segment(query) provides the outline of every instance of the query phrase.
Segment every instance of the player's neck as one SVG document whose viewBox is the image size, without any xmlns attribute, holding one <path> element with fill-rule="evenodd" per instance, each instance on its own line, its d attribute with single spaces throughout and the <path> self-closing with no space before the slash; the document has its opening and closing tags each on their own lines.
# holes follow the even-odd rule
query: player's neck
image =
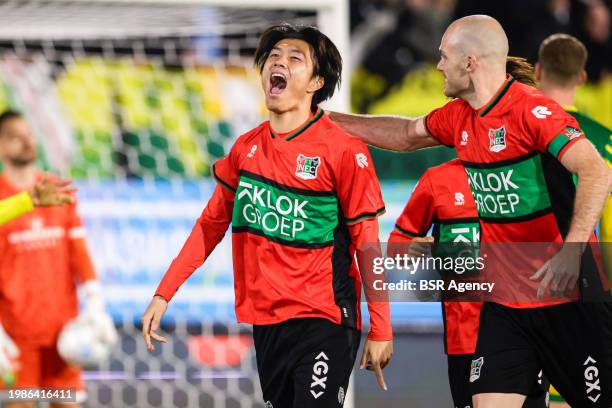
<svg viewBox="0 0 612 408">
<path fill-rule="evenodd" d="M 300 106 L 295 109 L 280 113 L 270 111 L 269 117 L 271 129 L 276 133 L 287 133 L 299 127 L 307 121 L 311 115 L 310 106 L 305 104 L 304 106 Z"/>
<path fill-rule="evenodd" d="M 3 173 L 4 176 L 11 184 L 19 189 L 29 189 L 36 181 L 37 169 L 34 165 L 16 166 L 5 163 L 4 162 Z"/>
<path fill-rule="evenodd" d="M 500 89 L 503 85 L 507 78 L 505 72 L 499 72 L 498 74 L 492 75 L 483 75 L 473 78 L 473 90 L 467 95 L 462 98 L 471 105 L 471 107 L 475 110 L 479 109 L 489 103 Z"/>
<path fill-rule="evenodd" d="M 576 87 L 569 87 L 565 88 L 557 86 L 552 85 L 545 82 L 541 82 L 538 87 L 541 92 L 545 95 L 554 100 L 562 106 L 565 107 L 570 106 L 574 106 L 575 102 Z"/>
</svg>

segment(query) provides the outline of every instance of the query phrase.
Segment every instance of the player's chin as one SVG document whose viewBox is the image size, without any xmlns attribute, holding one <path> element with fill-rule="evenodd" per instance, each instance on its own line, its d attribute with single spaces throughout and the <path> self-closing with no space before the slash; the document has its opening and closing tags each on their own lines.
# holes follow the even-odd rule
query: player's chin
<svg viewBox="0 0 612 408">
<path fill-rule="evenodd" d="M 283 106 L 285 105 L 283 102 L 283 98 L 281 98 L 281 95 L 273 95 L 267 94 L 265 100 L 266 106 L 269 111 L 276 113 L 281 113 L 284 111 Z"/>
<path fill-rule="evenodd" d="M 443 92 L 445 96 L 451 98 L 455 98 L 456 96 L 456 92 L 451 88 L 449 88 L 446 84 L 443 91 Z"/>
</svg>

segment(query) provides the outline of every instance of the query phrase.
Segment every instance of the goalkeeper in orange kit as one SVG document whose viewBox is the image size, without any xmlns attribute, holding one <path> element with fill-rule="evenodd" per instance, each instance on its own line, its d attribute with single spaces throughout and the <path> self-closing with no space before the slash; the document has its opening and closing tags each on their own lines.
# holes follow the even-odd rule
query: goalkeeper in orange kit
<svg viewBox="0 0 612 408">
<path fill-rule="evenodd" d="M 57 339 L 65 324 L 79 314 L 76 284 L 80 284 L 84 300 L 82 315 L 105 341 L 112 343 L 117 337 L 111 320 L 104 311 L 100 288 L 86 247 L 84 227 L 76 211 L 75 204 L 37 209 L 0 226 L 0 314 L 0 377 L 5 378 L 4 395 L 9 388 L 73 389 L 77 403 L 84 399 L 84 386 L 79 368 L 66 363 L 57 351 Z M 49 186 L 39 182 L 47 177 L 36 168 L 37 150 L 36 141 L 28 124 L 18 112 L 9 111 L 0 114 L 0 161 L 4 170 L 0 175 L 0 200 L 29 191 L 33 192 L 34 203 L 46 202 Z M 33 407 L 35 402 L 12 402 L 7 407 Z M 70 190 L 65 183 L 59 182 L 58 189 L 70 195 Z M 72 201 L 67 196 L 58 201 Z"/>
</svg>

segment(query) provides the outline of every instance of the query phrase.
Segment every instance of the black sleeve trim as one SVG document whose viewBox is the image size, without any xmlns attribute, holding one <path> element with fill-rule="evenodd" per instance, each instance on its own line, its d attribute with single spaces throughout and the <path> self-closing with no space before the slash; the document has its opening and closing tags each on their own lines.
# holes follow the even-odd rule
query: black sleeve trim
<svg viewBox="0 0 612 408">
<path fill-rule="evenodd" d="M 405 229 L 404 229 L 397 224 L 395 224 L 395 229 L 399 232 L 412 238 L 421 237 L 425 236 L 422 234 L 420 234 L 414 233 Z"/>
<path fill-rule="evenodd" d="M 375 212 L 371 212 L 360 214 L 359 216 L 352 218 L 346 218 L 345 221 L 347 225 L 354 224 L 361 221 L 368 219 L 375 218 L 381 215 L 386 211 L 385 207 L 382 207 Z"/>
</svg>

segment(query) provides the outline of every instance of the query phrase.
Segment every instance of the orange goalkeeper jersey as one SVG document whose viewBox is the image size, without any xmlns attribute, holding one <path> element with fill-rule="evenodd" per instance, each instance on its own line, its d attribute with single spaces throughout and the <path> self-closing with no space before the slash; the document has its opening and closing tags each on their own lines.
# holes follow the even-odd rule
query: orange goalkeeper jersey
<svg viewBox="0 0 612 408">
<path fill-rule="evenodd" d="M 9 335 L 14 339 L 44 345 L 50 345 L 54 343 L 64 323 L 76 315 L 78 311 L 76 284 L 95 277 L 94 269 L 87 250 L 84 238 L 85 231 L 74 205 L 57 207 L 37 208 L 33 211 L 5 224 L 0 227 L 0 321 Z M 0 200 L 20 191 L 0 174 Z"/>
</svg>

